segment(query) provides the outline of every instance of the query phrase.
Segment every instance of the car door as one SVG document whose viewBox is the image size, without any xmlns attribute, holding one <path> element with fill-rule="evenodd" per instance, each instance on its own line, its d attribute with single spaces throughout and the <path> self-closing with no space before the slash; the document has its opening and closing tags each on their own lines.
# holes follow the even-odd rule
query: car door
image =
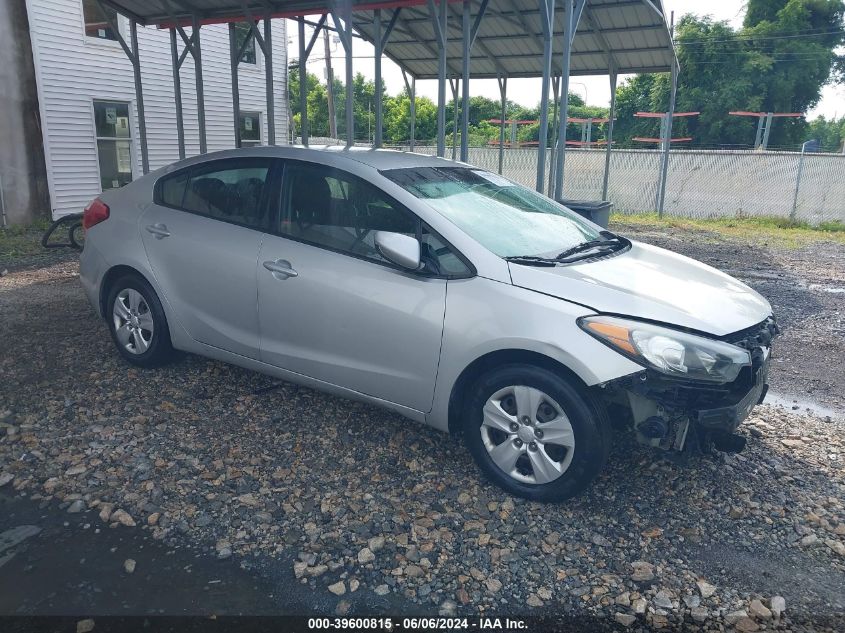
<svg viewBox="0 0 845 633">
<path fill-rule="evenodd" d="M 374 231 L 385 230 L 419 236 L 421 225 L 417 218 L 370 183 L 341 171 L 310 163 L 286 161 L 279 222 L 273 235 L 267 236 L 260 250 L 258 273 L 259 313 L 262 360 L 289 370 L 423 412 L 430 410 L 439 358 L 448 276 L 437 271 L 410 272 L 388 262 L 374 248 Z"/>
<path fill-rule="evenodd" d="M 259 356 L 256 274 L 257 258 L 268 222 L 268 202 L 274 162 L 266 159 L 239 158 L 210 161 L 164 177 L 157 183 L 154 203 L 141 215 L 139 228 L 155 279 L 174 310 L 178 320 L 192 338 L 202 343 L 255 359 Z"/>
</svg>

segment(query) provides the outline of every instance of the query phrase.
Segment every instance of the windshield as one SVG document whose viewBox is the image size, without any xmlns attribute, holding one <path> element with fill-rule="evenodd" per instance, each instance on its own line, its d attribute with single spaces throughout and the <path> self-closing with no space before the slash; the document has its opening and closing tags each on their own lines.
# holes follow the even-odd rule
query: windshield
<svg viewBox="0 0 845 633">
<path fill-rule="evenodd" d="M 428 204 L 492 252 L 502 257 L 533 256 L 553 256 L 585 242 L 601 239 L 600 230 L 585 221 L 572 211 L 529 189 L 514 183 L 498 175 L 474 167 L 421 167 L 385 170 L 382 174 Z"/>
</svg>

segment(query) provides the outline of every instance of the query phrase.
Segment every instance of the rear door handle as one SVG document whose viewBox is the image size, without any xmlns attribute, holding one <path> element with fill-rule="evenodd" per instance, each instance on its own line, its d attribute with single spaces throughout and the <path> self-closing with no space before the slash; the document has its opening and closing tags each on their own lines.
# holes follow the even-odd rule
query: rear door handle
<svg viewBox="0 0 845 633">
<path fill-rule="evenodd" d="M 167 229 L 166 225 L 161 223 L 157 223 L 152 225 L 148 225 L 146 228 L 147 231 L 152 234 L 158 239 L 162 239 L 171 235 Z"/>
<path fill-rule="evenodd" d="M 279 259 L 274 261 L 267 261 L 263 262 L 264 268 L 271 272 L 276 279 L 283 280 L 292 277 L 298 277 L 298 272 L 294 269 L 293 269 L 289 261 L 283 259 Z"/>
</svg>

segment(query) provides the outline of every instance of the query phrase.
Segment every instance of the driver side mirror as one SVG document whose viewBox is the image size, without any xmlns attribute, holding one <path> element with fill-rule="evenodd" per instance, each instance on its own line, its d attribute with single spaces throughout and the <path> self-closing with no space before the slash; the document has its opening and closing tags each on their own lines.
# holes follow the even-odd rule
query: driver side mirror
<svg viewBox="0 0 845 633">
<path fill-rule="evenodd" d="M 391 262 L 408 269 L 417 271 L 420 267 L 421 258 L 420 251 L 421 251 L 420 242 L 415 238 L 404 234 L 384 231 L 376 231 L 374 237 L 375 246 L 381 255 Z"/>
</svg>

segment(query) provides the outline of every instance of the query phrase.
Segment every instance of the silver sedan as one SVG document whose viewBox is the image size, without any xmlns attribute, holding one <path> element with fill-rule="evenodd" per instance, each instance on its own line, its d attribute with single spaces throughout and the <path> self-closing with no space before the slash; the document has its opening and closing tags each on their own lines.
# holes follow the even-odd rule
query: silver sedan
<svg viewBox="0 0 845 633">
<path fill-rule="evenodd" d="M 764 393 L 771 339 L 777 332 L 767 300 L 737 280 L 693 260 L 607 232 L 553 201 L 497 175 L 469 165 L 411 153 L 270 147 L 227 151 L 181 161 L 100 196 L 85 209 L 81 279 L 91 303 L 108 324 L 118 352 L 131 364 L 150 368 L 172 360 L 175 349 L 203 355 L 333 393 L 374 403 L 462 438 L 483 472 L 512 493 L 539 500 L 562 500 L 583 490 L 602 470 L 613 434 L 610 417 L 633 427 L 637 440 L 665 450 L 737 449 L 735 428 Z"/>
</svg>

